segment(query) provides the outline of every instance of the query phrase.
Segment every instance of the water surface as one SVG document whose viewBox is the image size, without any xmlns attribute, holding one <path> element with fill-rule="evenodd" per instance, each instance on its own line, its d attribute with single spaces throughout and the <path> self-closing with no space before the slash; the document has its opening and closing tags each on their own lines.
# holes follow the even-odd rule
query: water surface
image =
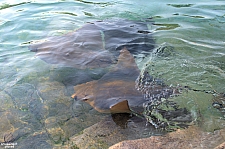
<svg viewBox="0 0 225 149">
<path fill-rule="evenodd" d="M 73 92 L 73 86 L 79 84 L 98 79 L 106 73 L 106 69 L 80 70 L 73 68 L 59 67 L 56 65 L 51 65 L 44 62 L 27 49 L 30 43 L 36 42 L 50 36 L 59 36 L 75 30 L 81 27 L 87 22 L 99 20 L 112 20 L 116 19 L 133 20 L 141 20 L 152 19 L 155 23 L 148 27 L 155 41 L 155 49 L 146 56 L 140 53 L 136 58 L 137 64 L 141 70 L 146 69 L 153 75 L 164 79 L 168 85 L 176 85 L 187 86 L 192 89 L 187 93 L 177 97 L 176 101 L 179 101 L 180 105 L 188 108 L 196 119 L 194 123 L 205 131 L 211 131 L 225 127 L 223 108 L 219 110 L 212 106 L 218 96 L 222 96 L 220 99 L 224 105 L 225 77 L 225 27 L 225 1 L 219 1 L 201 0 L 197 2 L 192 0 L 187 2 L 179 0 L 173 1 L 169 1 L 163 0 L 159 2 L 141 0 L 137 1 L 101 0 L 72 0 L 56 0 L 48 1 L 44 0 L 30 1 L 19 0 L 5 1 L 0 1 L 0 69 L 0 114 L 1 118 L 0 137 L 0 142 L 6 141 L 3 136 L 7 136 L 8 141 L 18 142 L 17 147 L 22 148 L 51 148 L 55 146 L 62 146 L 71 137 L 80 133 L 86 128 L 102 120 L 109 115 L 101 114 L 97 112 L 86 104 L 71 99 L 70 96 Z M 133 138 L 130 133 L 128 139 Z M 139 138 L 145 136 L 140 134 Z"/>
</svg>

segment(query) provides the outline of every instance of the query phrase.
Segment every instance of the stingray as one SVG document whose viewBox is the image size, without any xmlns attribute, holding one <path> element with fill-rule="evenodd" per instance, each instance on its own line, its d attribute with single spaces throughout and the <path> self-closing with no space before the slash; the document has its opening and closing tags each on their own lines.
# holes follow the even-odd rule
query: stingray
<svg viewBox="0 0 225 149">
<path fill-rule="evenodd" d="M 35 43 L 30 45 L 29 48 L 32 52 L 36 52 L 37 56 L 46 62 L 52 64 L 58 64 L 62 66 L 79 68 L 80 69 L 91 68 L 106 67 L 116 63 L 119 55 L 119 51 L 125 46 L 129 49 L 132 54 L 136 55 L 145 52 L 153 51 L 152 50 L 154 47 L 154 42 L 152 38 L 151 34 L 148 30 L 148 26 L 153 23 L 149 22 L 134 21 L 120 20 L 115 21 L 102 21 L 90 22 L 75 31 L 62 36 L 58 36 L 52 37 L 46 39 L 42 42 Z"/>
<path fill-rule="evenodd" d="M 119 55 L 117 64 L 106 74 L 98 80 L 97 80 L 74 86 L 75 93 L 71 97 L 76 99 L 84 101 L 91 105 L 96 110 L 103 113 L 128 113 L 132 112 L 130 108 L 142 107 L 143 102 L 145 102 L 142 93 L 135 88 L 135 81 L 139 75 L 140 72 L 131 53 L 125 48 L 120 51 L 120 55 Z"/>
<path fill-rule="evenodd" d="M 77 85 L 74 87 L 75 93 L 71 97 L 83 101 L 91 105 L 95 109 L 100 112 L 105 113 L 132 113 L 141 114 L 146 107 L 143 105 L 147 105 L 147 107 L 152 107 L 148 110 L 152 110 L 162 103 L 162 99 L 167 99 L 172 96 L 179 94 L 177 91 L 177 88 L 173 88 L 166 85 L 164 83 L 162 80 L 152 77 L 149 73 L 145 71 L 141 73 L 135 62 L 133 55 L 124 47 L 120 52 L 117 64 L 113 66 L 111 70 L 98 80 L 96 80 L 82 84 Z"/>
</svg>

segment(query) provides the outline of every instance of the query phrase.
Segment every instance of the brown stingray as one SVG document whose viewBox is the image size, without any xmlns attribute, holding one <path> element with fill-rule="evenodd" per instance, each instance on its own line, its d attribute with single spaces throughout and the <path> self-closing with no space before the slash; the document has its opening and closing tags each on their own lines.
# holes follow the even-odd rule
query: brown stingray
<svg viewBox="0 0 225 149">
<path fill-rule="evenodd" d="M 88 103 L 98 111 L 105 113 L 127 113 L 131 112 L 129 108 L 141 106 L 142 107 L 143 102 L 145 102 L 141 92 L 137 91 L 135 88 L 135 82 L 140 72 L 131 53 L 125 48 L 120 51 L 120 55 L 118 59 L 118 63 L 111 69 L 111 71 L 104 75 L 101 79 L 93 81 L 78 85 L 74 87 L 76 93 L 71 97 L 79 99 L 77 100 L 82 100 Z"/>
<path fill-rule="evenodd" d="M 130 51 L 134 54 L 141 53 L 145 51 L 149 51 L 153 49 L 153 40 L 150 34 L 144 30 L 148 30 L 146 22 L 139 22 L 131 21 L 119 20 L 117 21 L 99 21 L 91 23 L 88 23 L 79 29 L 74 32 L 61 36 L 51 37 L 40 43 L 32 44 L 29 48 L 32 52 L 36 52 L 36 55 L 46 62 L 52 64 L 58 64 L 62 66 L 80 68 L 78 69 L 91 68 L 106 67 L 116 63 L 119 52 L 124 46 L 129 47 Z"/>
</svg>

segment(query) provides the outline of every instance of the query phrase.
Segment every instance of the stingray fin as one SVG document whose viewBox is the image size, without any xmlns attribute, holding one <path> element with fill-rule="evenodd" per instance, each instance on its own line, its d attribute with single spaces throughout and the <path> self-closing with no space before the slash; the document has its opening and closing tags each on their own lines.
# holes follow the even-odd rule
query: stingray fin
<svg viewBox="0 0 225 149">
<path fill-rule="evenodd" d="M 130 113 L 131 111 L 129 107 L 128 102 L 129 101 L 126 100 L 122 101 L 110 107 L 110 112 L 113 113 Z"/>
</svg>

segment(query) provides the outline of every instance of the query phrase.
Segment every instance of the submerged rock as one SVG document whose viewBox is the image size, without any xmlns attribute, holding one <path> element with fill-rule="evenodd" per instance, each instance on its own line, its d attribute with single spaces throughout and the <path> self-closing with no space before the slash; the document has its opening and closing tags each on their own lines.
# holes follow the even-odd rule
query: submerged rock
<svg viewBox="0 0 225 149">
<path fill-rule="evenodd" d="M 223 142 L 223 143 L 214 148 L 215 149 L 224 149 L 225 147 L 225 142 Z"/>
<path fill-rule="evenodd" d="M 112 145 L 124 140 L 131 140 L 135 139 L 148 137 L 154 135 L 160 135 L 165 134 L 165 132 L 160 130 L 158 130 L 151 126 L 150 125 L 146 126 L 145 120 L 141 118 L 135 117 L 130 117 L 129 120 L 124 120 L 124 122 L 123 126 L 117 124 L 122 122 L 115 123 L 116 119 L 127 117 L 127 116 L 119 114 L 120 115 L 116 114 L 112 117 L 108 117 L 93 125 L 88 128 L 84 129 L 81 133 L 81 134 L 71 137 L 69 141 L 66 143 L 65 147 L 71 148 L 74 147 L 85 149 L 92 148 L 107 148 Z"/>
</svg>

